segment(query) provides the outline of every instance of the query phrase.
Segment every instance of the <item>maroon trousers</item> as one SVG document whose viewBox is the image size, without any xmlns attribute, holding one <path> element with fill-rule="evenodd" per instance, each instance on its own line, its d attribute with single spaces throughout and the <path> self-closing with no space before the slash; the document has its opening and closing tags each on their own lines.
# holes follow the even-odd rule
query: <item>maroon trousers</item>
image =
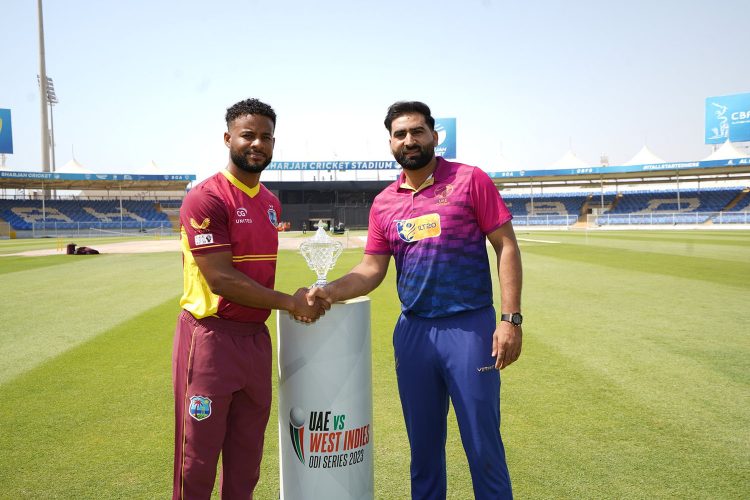
<svg viewBox="0 0 750 500">
<path fill-rule="evenodd" d="M 251 499 L 253 490 L 259 478 L 265 429 L 268 421 L 271 403 L 271 342 L 267 327 L 261 323 L 241 323 L 215 318 L 195 319 L 188 311 L 182 311 L 178 318 L 173 347 L 173 376 L 175 407 L 175 442 L 173 499 L 209 499 L 214 486 L 218 459 L 222 454 L 221 495 L 223 499 Z"/>
</svg>

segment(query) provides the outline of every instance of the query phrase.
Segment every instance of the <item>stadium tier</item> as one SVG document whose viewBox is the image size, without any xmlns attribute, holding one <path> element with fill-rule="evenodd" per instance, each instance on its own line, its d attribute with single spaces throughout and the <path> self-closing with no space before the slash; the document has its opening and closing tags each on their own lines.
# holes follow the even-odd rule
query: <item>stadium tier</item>
<svg viewBox="0 0 750 500">
<path fill-rule="evenodd" d="M 536 196 L 532 199 L 530 195 L 502 195 L 514 218 L 513 225 L 571 225 L 577 221 L 583 206 L 590 196 L 575 193 L 569 195 L 561 194 Z"/>
<path fill-rule="evenodd" d="M 621 194 L 613 205 L 611 209 L 597 217 L 596 223 L 600 225 L 627 224 L 702 224 L 709 221 L 722 223 L 747 222 L 739 217 L 734 220 L 726 219 L 726 214 L 735 208 L 732 204 L 747 197 L 747 193 L 740 188 L 710 188 L 699 190 L 673 191 L 638 191 Z"/>
<path fill-rule="evenodd" d="M 122 201 L 122 207 L 118 200 L 94 201 L 68 200 L 55 200 L 45 201 L 44 206 L 41 200 L 0 200 L 0 217 L 10 224 L 13 229 L 19 231 L 26 231 L 34 229 L 87 229 L 91 228 L 102 229 L 126 229 L 171 228 L 172 226 L 168 216 L 159 210 L 153 202 L 145 201 Z"/>
<path fill-rule="evenodd" d="M 584 216 L 594 213 L 597 225 L 640 224 L 654 225 L 659 224 L 750 223 L 750 193 L 740 188 L 711 188 L 699 190 L 673 191 L 638 191 L 583 195 L 575 193 L 567 194 L 523 194 L 502 194 L 514 217 L 514 226 L 567 226 L 575 223 Z"/>
<path fill-rule="evenodd" d="M 673 191 L 637 191 L 597 193 L 555 193 L 525 194 L 501 193 L 514 217 L 513 225 L 524 227 L 553 227 L 586 226 L 588 222 L 598 226 L 629 225 L 726 224 L 750 224 L 750 188 L 709 188 L 698 190 Z M 121 231 L 176 230 L 180 200 L 152 201 L 118 200 L 52 200 L 48 201 L 0 199 L 0 222 L 7 222 L 14 231 L 33 231 L 35 236 L 39 230 L 112 230 Z M 366 228 L 372 193 L 349 186 L 332 194 L 321 203 L 319 192 L 317 198 L 294 192 L 288 193 L 280 192 L 284 209 L 282 217 L 296 230 L 314 220 L 322 219 L 334 223 L 343 223 L 349 228 Z"/>
</svg>

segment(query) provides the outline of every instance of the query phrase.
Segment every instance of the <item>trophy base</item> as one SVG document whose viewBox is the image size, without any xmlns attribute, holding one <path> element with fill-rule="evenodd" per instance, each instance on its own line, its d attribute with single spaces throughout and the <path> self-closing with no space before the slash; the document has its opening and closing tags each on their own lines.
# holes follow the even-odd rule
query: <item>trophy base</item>
<svg viewBox="0 0 750 500">
<path fill-rule="evenodd" d="M 325 287 L 328 283 L 326 279 L 320 279 L 313 283 L 310 288 L 316 287 L 321 288 Z"/>
</svg>

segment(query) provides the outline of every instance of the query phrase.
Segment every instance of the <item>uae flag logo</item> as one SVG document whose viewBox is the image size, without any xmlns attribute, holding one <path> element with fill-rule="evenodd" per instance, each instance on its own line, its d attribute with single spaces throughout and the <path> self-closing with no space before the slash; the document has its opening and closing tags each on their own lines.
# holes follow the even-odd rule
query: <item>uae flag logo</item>
<svg viewBox="0 0 750 500">
<path fill-rule="evenodd" d="M 293 407 L 290 411 L 289 427 L 291 442 L 294 450 L 301 463 L 305 464 L 304 451 L 304 430 L 305 418 L 304 411 L 298 407 Z"/>
</svg>

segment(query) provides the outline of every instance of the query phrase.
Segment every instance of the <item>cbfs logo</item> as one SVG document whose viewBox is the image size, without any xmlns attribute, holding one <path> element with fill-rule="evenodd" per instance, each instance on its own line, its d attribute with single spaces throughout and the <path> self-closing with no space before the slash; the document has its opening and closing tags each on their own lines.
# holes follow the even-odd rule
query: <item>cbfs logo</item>
<svg viewBox="0 0 750 500">
<path fill-rule="evenodd" d="M 304 451 L 305 417 L 304 411 L 298 407 L 294 407 L 290 410 L 289 425 L 290 437 L 292 445 L 296 455 L 301 463 L 305 464 Z"/>
</svg>

